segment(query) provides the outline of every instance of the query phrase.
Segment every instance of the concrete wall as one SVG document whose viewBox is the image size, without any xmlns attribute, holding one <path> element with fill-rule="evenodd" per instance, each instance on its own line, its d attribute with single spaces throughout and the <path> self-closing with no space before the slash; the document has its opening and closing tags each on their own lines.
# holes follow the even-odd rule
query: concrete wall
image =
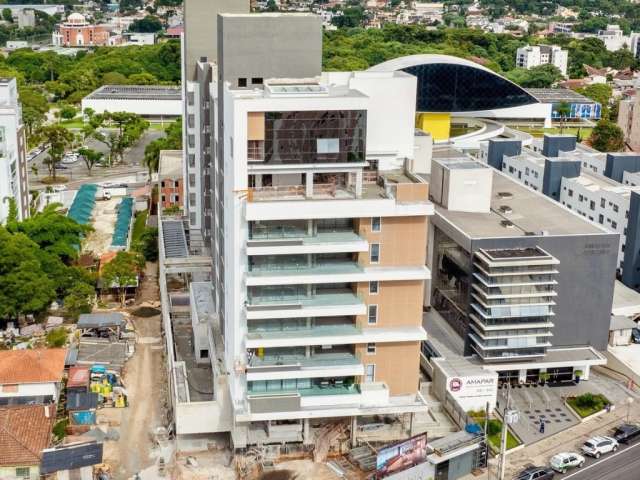
<svg viewBox="0 0 640 480">
<path fill-rule="evenodd" d="M 195 80 L 195 70 L 196 62 L 202 57 L 207 57 L 209 61 L 215 61 L 217 53 L 217 23 L 216 16 L 220 13 L 249 13 L 249 0 L 243 0 L 201 0 L 184 0 L 184 52 L 183 63 L 187 80 Z"/>
<path fill-rule="evenodd" d="M 218 50 L 219 76 L 222 80 L 231 82 L 232 88 L 237 87 L 239 78 L 247 78 L 247 85 L 251 86 L 251 78 L 306 78 L 319 76 L 321 72 L 322 46 L 322 25 L 319 17 L 306 14 L 261 14 L 259 15 L 219 15 L 218 20 Z"/>
<path fill-rule="evenodd" d="M 629 217 L 627 223 L 627 228 L 626 245 L 624 255 L 622 278 L 623 283 L 629 287 L 638 290 L 640 286 L 640 194 L 632 190 L 630 197 L 629 212 Z"/>
<path fill-rule="evenodd" d="M 144 116 L 152 116 L 156 117 L 163 116 L 168 116 L 177 117 L 182 115 L 182 103 L 180 99 L 174 100 L 147 100 L 102 99 L 84 98 L 82 101 L 82 110 L 84 111 L 88 108 L 92 108 L 97 115 L 106 111 L 113 112 L 123 111 Z"/>
<path fill-rule="evenodd" d="M 545 159 L 545 166 L 543 176 L 542 193 L 555 200 L 560 201 L 562 179 L 565 177 L 568 178 L 574 178 L 580 176 L 581 166 L 581 162 L 578 160 L 555 160 Z"/>
<path fill-rule="evenodd" d="M 619 238 L 618 234 L 604 233 L 600 235 L 548 236 L 535 236 L 472 240 L 472 251 L 482 248 L 489 249 L 532 247 L 539 246 L 559 260 L 556 304 L 553 308 L 555 315 L 552 320 L 554 324 L 552 342 L 553 346 L 591 345 L 599 350 L 605 350 L 608 342 L 609 329 Z"/>
</svg>

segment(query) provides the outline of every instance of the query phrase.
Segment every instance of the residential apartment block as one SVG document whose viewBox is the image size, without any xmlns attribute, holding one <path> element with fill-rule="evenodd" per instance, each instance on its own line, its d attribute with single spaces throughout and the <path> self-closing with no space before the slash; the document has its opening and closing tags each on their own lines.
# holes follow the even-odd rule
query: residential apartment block
<svg viewBox="0 0 640 480">
<path fill-rule="evenodd" d="M 568 135 L 546 135 L 542 141 L 536 140 L 528 147 L 523 148 L 520 142 L 509 140 L 490 140 L 480 149 L 479 158 L 528 187 L 550 197 L 581 216 L 611 232 L 619 234 L 617 272 L 627 286 L 636 289 L 640 288 L 640 280 L 636 271 L 636 246 L 638 215 L 635 204 L 640 188 L 640 156 L 633 153 L 602 153 L 576 143 L 575 137 Z"/>
<path fill-rule="evenodd" d="M 568 57 L 568 51 L 556 45 L 544 45 L 530 46 L 528 45 L 517 49 L 516 58 L 516 67 L 528 69 L 538 66 L 549 64 L 556 66 L 565 77 L 567 75 Z"/>
<path fill-rule="evenodd" d="M 188 243 L 201 243 L 203 253 L 212 255 L 210 289 L 201 281 L 192 283 L 193 322 L 195 363 L 214 363 L 214 409 L 220 419 L 201 422 L 202 432 L 230 431 L 234 448 L 267 443 L 298 442 L 314 444 L 328 421 L 342 420 L 355 439 L 358 418 L 384 414 L 403 418 L 428 409 L 419 391 L 420 343 L 427 338 L 421 321 L 425 284 L 431 274 L 425 265 L 428 216 L 434 213 L 427 182 L 417 174 L 427 168 L 430 150 L 415 129 L 416 78 L 404 72 L 321 72 L 322 31 L 320 18 L 309 14 L 264 14 L 222 13 L 217 16 L 215 48 L 209 57 L 195 59 L 193 76 L 185 83 L 186 125 L 185 207 L 189 226 Z M 178 221 L 170 226 L 162 222 L 163 239 L 184 243 Z M 178 434 L 198 433 L 198 426 L 178 414 Z M 190 260 L 184 247 L 171 265 Z M 186 25 L 187 51 L 190 25 Z"/>
<path fill-rule="evenodd" d="M 619 112 L 617 122 L 618 126 L 622 129 L 624 136 L 625 142 L 630 149 L 636 152 L 640 152 L 640 96 L 636 95 L 630 98 L 621 100 L 619 106 Z"/>
<path fill-rule="evenodd" d="M 17 84 L 15 78 L 0 79 L 0 200 L 0 224 L 5 222 L 9 213 L 10 205 L 5 199 L 9 198 L 15 200 L 19 220 L 29 216 L 29 201 L 28 178 L 26 155 L 26 142 L 22 114 L 22 110 L 18 95 Z"/>
</svg>

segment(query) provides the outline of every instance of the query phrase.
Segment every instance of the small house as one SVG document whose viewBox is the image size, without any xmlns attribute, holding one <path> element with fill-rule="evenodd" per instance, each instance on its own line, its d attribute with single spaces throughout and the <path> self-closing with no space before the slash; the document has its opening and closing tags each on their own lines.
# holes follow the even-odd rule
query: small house
<svg viewBox="0 0 640 480">
<path fill-rule="evenodd" d="M 58 402 L 65 365 L 67 349 L 26 349 L 20 350 L 0 351 L 0 405 L 31 404 L 45 404 Z"/>
</svg>

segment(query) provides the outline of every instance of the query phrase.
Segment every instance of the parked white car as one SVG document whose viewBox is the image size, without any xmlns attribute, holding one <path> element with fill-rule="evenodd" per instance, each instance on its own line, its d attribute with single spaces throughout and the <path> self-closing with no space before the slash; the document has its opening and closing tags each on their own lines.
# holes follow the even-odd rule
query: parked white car
<svg viewBox="0 0 640 480">
<path fill-rule="evenodd" d="M 67 190 L 67 186 L 65 185 L 56 185 L 52 188 L 54 192 L 62 192 Z"/>
<path fill-rule="evenodd" d="M 577 453 L 571 452 L 563 452 L 553 456 L 550 460 L 550 466 L 556 471 L 560 473 L 565 473 L 569 470 L 573 468 L 581 468 L 585 462 L 585 458 Z"/>
<path fill-rule="evenodd" d="M 76 163 L 79 159 L 79 154 L 75 152 L 69 152 L 64 155 L 62 162 L 64 164 L 71 164 Z"/>
<path fill-rule="evenodd" d="M 595 436 L 586 441 L 583 445 L 581 451 L 587 455 L 592 456 L 599 459 L 601 455 L 611 452 L 615 452 L 618 448 L 618 442 L 614 439 L 610 437 L 604 436 Z"/>
</svg>

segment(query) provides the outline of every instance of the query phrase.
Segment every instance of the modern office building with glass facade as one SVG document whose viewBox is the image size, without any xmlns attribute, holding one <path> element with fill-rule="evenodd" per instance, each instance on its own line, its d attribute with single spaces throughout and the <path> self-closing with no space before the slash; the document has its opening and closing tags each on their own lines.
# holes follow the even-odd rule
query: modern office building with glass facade
<svg viewBox="0 0 640 480">
<path fill-rule="evenodd" d="M 437 211 L 430 221 L 428 266 L 432 272 L 430 303 L 462 341 L 464 348 L 457 354 L 471 358 L 484 369 L 498 372 L 500 382 L 524 383 L 536 381 L 544 370 L 555 380 L 571 380 L 576 369 L 587 374 L 591 366 L 605 364 L 605 359 L 599 352 L 607 348 L 614 281 L 603 283 L 602 278 L 615 279 L 619 236 L 572 213 L 544 195 L 522 185 L 503 174 L 458 153 L 456 157 L 434 159 L 430 181 L 431 192 L 445 191 L 453 198 L 467 198 L 464 204 L 452 205 L 432 194 Z M 468 178 L 477 178 L 484 184 L 488 174 L 489 189 L 482 189 L 468 184 Z M 468 177 L 437 174 L 442 169 L 463 171 Z M 440 178 L 450 179 L 444 185 Z"/>
</svg>

